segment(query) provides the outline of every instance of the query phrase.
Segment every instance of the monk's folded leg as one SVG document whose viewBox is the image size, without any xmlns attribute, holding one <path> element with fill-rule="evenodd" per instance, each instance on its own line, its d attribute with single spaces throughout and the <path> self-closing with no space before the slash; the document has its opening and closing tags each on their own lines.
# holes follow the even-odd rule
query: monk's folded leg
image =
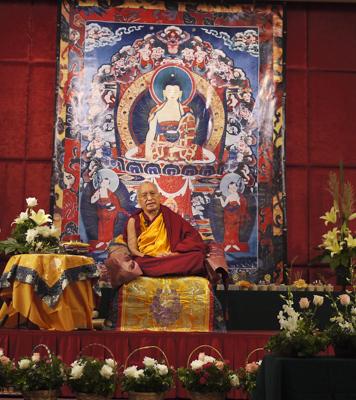
<svg viewBox="0 0 356 400">
<path fill-rule="evenodd" d="M 182 253 L 175 255 L 164 257 L 151 257 L 147 256 L 143 257 L 136 257 L 135 260 L 139 265 L 145 276 L 149 276 L 156 277 L 168 275 L 187 276 L 206 276 L 204 262 L 205 254 L 198 251 L 194 251 L 192 252 Z"/>
</svg>

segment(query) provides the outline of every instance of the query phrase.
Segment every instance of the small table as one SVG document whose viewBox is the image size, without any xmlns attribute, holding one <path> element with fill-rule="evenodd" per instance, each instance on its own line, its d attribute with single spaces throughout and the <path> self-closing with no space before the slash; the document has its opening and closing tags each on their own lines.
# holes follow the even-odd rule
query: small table
<svg viewBox="0 0 356 400">
<path fill-rule="evenodd" d="M 356 363 L 356 359 L 347 359 L 323 356 L 310 358 L 291 358 L 268 355 L 264 358 L 257 377 L 257 387 L 252 400 L 356 400 L 356 383 L 355 379 Z"/>
<path fill-rule="evenodd" d="M 99 273 L 93 259 L 89 257 L 63 254 L 21 254 L 10 258 L 0 278 L 0 297 L 5 301 L 0 311 L 0 320 L 6 319 L 6 327 L 16 326 L 16 317 L 18 313 L 42 329 L 68 331 L 80 328 L 92 329 L 92 312 L 94 308 L 94 298 L 92 284 L 94 279 L 99 278 Z"/>
</svg>

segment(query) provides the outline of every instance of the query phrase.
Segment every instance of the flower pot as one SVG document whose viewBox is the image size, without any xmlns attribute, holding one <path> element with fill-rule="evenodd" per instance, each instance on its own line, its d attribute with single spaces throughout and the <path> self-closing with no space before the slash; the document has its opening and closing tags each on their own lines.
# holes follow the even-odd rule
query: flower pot
<svg viewBox="0 0 356 400">
<path fill-rule="evenodd" d="M 23 395 L 24 400 L 57 400 L 58 393 L 57 390 L 39 390 L 35 391 L 25 392 L 21 395 Z"/>
<path fill-rule="evenodd" d="M 160 393 L 152 392 L 134 392 L 130 391 L 129 393 L 128 391 L 128 399 L 131 400 L 163 400 L 165 396 L 166 392 L 158 392 Z"/>
<path fill-rule="evenodd" d="M 189 392 L 190 398 L 193 400 L 224 400 L 226 396 L 226 393 L 224 392 L 209 392 L 205 393 L 195 392 Z"/>
<path fill-rule="evenodd" d="M 105 400 L 113 398 L 111 397 L 113 396 L 106 397 L 101 395 L 90 393 L 83 393 L 79 392 L 81 393 L 76 393 L 76 398 L 79 400 Z"/>
</svg>

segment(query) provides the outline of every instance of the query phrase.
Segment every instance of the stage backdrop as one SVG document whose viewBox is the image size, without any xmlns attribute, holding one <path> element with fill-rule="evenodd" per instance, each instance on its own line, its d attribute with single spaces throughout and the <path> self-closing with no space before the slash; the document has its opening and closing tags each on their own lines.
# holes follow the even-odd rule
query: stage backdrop
<svg viewBox="0 0 356 400">
<path fill-rule="evenodd" d="M 121 6 L 111 6 L 103 2 L 62 1 L 61 10 L 58 60 L 56 127 L 53 184 L 55 198 L 54 217 L 65 239 L 78 237 L 91 245 L 93 255 L 99 263 L 105 258 L 107 245 L 112 238 L 122 232 L 129 215 L 137 208 L 136 189 L 143 180 L 150 180 L 157 185 L 162 195 L 162 202 L 180 214 L 198 229 L 204 239 L 218 243 L 224 251 L 232 276 L 258 281 L 268 273 L 278 274 L 286 256 L 284 164 L 283 57 L 283 11 L 281 6 L 238 5 L 227 8 L 178 4 L 166 7 L 158 2 L 120 2 Z"/>
</svg>

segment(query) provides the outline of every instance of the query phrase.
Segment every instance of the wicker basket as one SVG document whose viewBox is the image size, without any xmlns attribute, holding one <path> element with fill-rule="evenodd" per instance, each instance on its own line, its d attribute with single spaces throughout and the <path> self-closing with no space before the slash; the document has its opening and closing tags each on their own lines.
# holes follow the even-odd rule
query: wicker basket
<svg viewBox="0 0 356 400">
<path fill-rule="evenodd" d="M 157 393 L 155 392 L 128 392 L 128 399 L 131 400 L 163 400 L 166 394 L 166 392 Z"/>
<path fill-rule="evenodd" d="M 250 359 L 252 355 L 259 352 L 263 352 L 264 354 L 265 350 L 265 349 L 261 347 L 259 348 L 257 348 L 251 351 L 247 356 L 245 364 L 246 364 L 250 363 Z"/>
<path fill-rule="evenodd" d="M 211 392 L 205 393 L 193 392 L 189 392 L 190 398 L 193 400 L 224 400 L 226 395 L 226 393 L 224 392 Z"/>
<path fill-rule="evenodd" d="M 58 394 L 57 390 L 38 390 L 36 391 L 26 392 L 22 394 L 24 399 L 25 400 L 57 400 Z"/>
<path fill-rule="evenodd" d="M 99 395 L 95 394 L 81 393 L 76 393 L 76 398 L 79 400 L 107 400 L 111 398 L 112 397 L 106 397 Z"/>
<path fill-rule="evenodd" d="M 75 395 L 78 400 L 107 400 L 112 398 L 112 396 L 108 396 L 108 397 L 101 395 L 93 393 L 90 393 L 76 392 Z M 115 358 L 113 354 L 109 348 L 102 344 L 98 343 L 91 343 L 83 348 L 79 353 L 79 357 L 82 357 L 84 352 L 91 347 L 100 347 L 104 349 L 114 361 L 116 359 Z"/>
<path fill-rule="evenodd" d="M 194 392 L 188 391 L 189 395 L 192 400 L 221 400 L 225 399 L 227 393 L 223 392 L 209 392 L 205 393 L 199 392 Z M 187 368 L 189 368 L 191 361 L 192 355 L 202 348 L 208 348 L 217 354 L 220 360 L 224 362 L 224 359 L 221 353 L 214 347 L 209 345 L 204 344 L 195 348 L 190 354 L 187 361 Z"/>
<path fill-rule="evenodd" d="M 165 398 L 166 392 L 135 392 L 132 391 L 128 392 L 128 399 L 131 400 L 162 400 Z M 141 350 L 154 349 L 158 350 L 163 356 L 165 360 L 167 367 L 169 367 L 169 362 L 167 357 L 163 350 L 157 346 L 144 346 L 133 350 L 128 356 L 125 363 L 124 369 L 126 369 L 128 365 L 128 362 L 132 355 Z"/>
<path fill-rule="evenodd" d="M 57 400 L 58 394 L 58 390 L 56 389 L 51 389 L 47 390 L 36 390 L 22 393 L 24 400 Z M 52 355 L 48 347 L 44 344 L 39 344 L 35 346 L 34 345 L 32 352 L 34 354 L 36 350 L 42 348 L 46 350 L 48 357 L 48 358 L 51 362 L 52 358 Z"/>
</svg>

